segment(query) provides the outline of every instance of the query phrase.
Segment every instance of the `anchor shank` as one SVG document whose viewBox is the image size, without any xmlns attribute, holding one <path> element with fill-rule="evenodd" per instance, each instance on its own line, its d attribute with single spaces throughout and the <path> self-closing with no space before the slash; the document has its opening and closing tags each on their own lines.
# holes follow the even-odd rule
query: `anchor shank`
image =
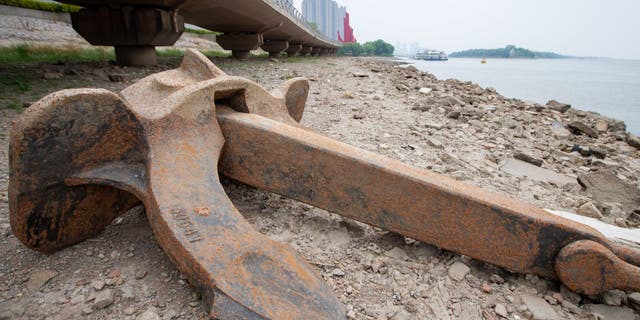
<svg viewBox="0 0 640 320">
<path fill-rule="evenodd" d="M 353 219 L 451 250 L 519 272 L 530 272 L 555 279 L 554 267 L 555 256 L 564 246 L 577 240 L 588 239 L 605 244 L 609 242 L 594 229 L 552 215 L 534 206 L 497 194 L 348 145 L 302 128 L 295 127 L 252 114 L 239 113 L 220 108 L 218 116 L 226 141 L 219 169 L 224 175 L 260 189 L 265 189 Z"/>
</svg>

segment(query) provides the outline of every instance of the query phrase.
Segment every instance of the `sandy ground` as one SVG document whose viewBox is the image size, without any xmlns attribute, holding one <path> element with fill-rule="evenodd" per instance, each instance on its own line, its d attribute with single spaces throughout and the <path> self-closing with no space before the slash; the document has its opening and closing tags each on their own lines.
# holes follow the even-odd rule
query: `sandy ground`
<svg viewBox="0 0 640 320">
<path fill-rule="evenodd" d="M 402 68 L 381 60 L 345 58 L 313 58 L 279 62 L 263 60 L 240 63 L 225 59 L 213 61 L 229 74 L 247 77 L 270 89 L 297 75 L 311 79 L 311 92 L 302 123 L 314 130 L 350 144 L 524 200 L 546 208 L 576 211 L 590 202 L 603 220 L 630 228 L 636 224 L 635 214 L 615 203 L 603 203 L 583 191 L 574 179 L 581 174 L 611 168 L 620 179 L 637 188 L 640 167 L 637 150 L 626 144 L 624 134 L 610 130 L 617 122 L 574 110 L 562 114 L 531 103 L 501 97 L 496 91 L 453 80 L 441 81 L 415 70 Z M 366 226 L 316 208 L 228 180 L 222 180 L 230 198 L 257 230 L 294 248 L 308 260 L 346 306 L 352 319 L 596 319 L 595 312 L 607 319 L 638 319 L 638 293 L 614 291 L 601 296 L 589 297 L 573 294 L 556 282 L 529 275 L 513 274 L 506 270 L 394 234 Z M 8 223 L 7 183 L 8 132 L 17 114 L 15 110 L 0 110 L 0 299 L 0 319 L 205 319 L 199 296 L 158 247 L 141 207 L 120 217 L 98 237 L 49 255 L 29 250 L 13 236 Z M 133 82 L 148 74 L 178 66 L 178 59 L 170 59 L 153 68 L 122 68 L 105 63 L 67 64 L 34 64 L 0 67 L 0 77 L 29 82 L 29 89 L 23 92 L 11 80 L 0 88 L 0 106 L 15 102 L 28 105 L 46 94 L 63 88 L 96 87 L 119 91 L 129 84 L 109 81 L 110 74 Z M 543 167 L 574 182 L 554 183 L 511 175 L 499 167 L 519 151 L 543 162 Z M 592 125 L 604 120 L 609 126 L 597 139 L 570 134 L 564 127 L 558 128 L 555 122 L 564 123 L 577 119 Z M 565 149 L 572 144 L 606 149 L 605 160 Z M 429 88 L 430 93 L 420 93 L 419 88 Z"/>
</svg>

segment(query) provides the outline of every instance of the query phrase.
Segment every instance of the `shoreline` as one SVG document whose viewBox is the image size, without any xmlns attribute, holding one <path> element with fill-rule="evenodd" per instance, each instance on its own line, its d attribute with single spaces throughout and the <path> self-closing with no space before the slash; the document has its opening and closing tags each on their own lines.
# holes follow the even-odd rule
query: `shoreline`
<svg viewBox="0 0 640 320">
<path fill-rule="evenodd" d="M 477 64 L 475 59 L 457 58 L 449 61 L 447 65 L 426 63 L 418 60 L 405 59 L 404 61 L 443 78 L 455 78 L 473 81 L 482 85 L 495 87 L 503 96 L 544 104 L 553 99 L 571 104 L 577 109 L 598 114 L 626 122 L 628 131 L 636 135 L 640 134 L 640 111 L 639 107 L 640 96 L 634 88 L 640 84 L 640 78 L 633 75 L 640 71 L 640 61 L 605 59 L 535 59 L 537 61 L 517 59 L 493 59 L 485 65 Z"/>
<path fill-rule="evenodd" d="M 598 118 L 588 113 L 555 105 L 551 108 L 501 96 L 494 90 L 459 80 L 439 80 L 429 74 L 387 58 L 334 58 L 281 60 L 256 59 L 243 63 L 214 57 L 213 63 L 229 74 L 248 78 L 272 90 L 291 77 L 303 76 L 310 79 L 311 88 L 302 124 L 339 141 L 525 201 L 540 207 L 602 216 L 601 220 L 631 228 L 640 224 L 625 204 L 606 201 L 582 188 L 577 177 L 612 170 L 617 178 L 636 189 L 640 179 L 640 153 L 627 144 L 616 120 Z M 515 274 L 503 269 L 344 218 L 310 206 L 224 179 L 223 184 L 231 200 L 258 231 L 299 251 L 329 285 L 347 308 L 349 319 L 391 319 L 532 318 L 546 312 L 556 318 L 577 320 L 594 312 L 606 315 L 620 314 L 633 319 L 639 315 L 632 292 L 614 291 L 598 297 L 579 296 L 554 282 L 531 275 Z M 12 235 L 8 222 L 7 183 L 8 131 L 17 114 L 14 110 L 0 110 L 0 253 L 5 259 L 0 267 L 0 307 L 22 317 L 82 318 L 87 317 L 132 319 L 146 311 L 168 319 L 205 318 L 200 298 L 157 245 L 141 207 L 129 212 L 96 238 L 47 256 L 27 249 Z M 123 68 L 106 63 L 28 64 L 11 69 L 0 67 L 1 77 L 16 71 L 33 77 L 30 92 L 20 92 L 14 88 L 0 87 L 3 98 L 11 97 L 28 104 L 65 87 L 98 87 L 117 92 L 148 74 L 177 67 L 180 60 L 170 57 L 157 66 L 146 68 Z M 575 121 L 594 127 L 599 124 L 598 138 L 574 134 L 564 126 Z M 543 176 L 522 176 L 518 168 L 504 165 L 522 162 Z M 33 291 L 24 284 L 41 274 L 53 275 Z M 111 298 L 105 308 L 96 307 L 98 300 L 106 297 Z"/>
</svg>

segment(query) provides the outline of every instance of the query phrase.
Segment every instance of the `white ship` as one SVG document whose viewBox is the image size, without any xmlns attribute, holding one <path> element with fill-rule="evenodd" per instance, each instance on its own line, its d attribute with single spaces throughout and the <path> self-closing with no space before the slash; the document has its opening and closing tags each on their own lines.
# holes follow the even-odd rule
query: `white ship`
<svg viewBox="0 0 640 320">
<path fill-rule="evenodd" d="M 447 61 L 448 57 L 446 53 L 442 51 L 431 50 L 427 50 L 421 53 L 417 53 L 414 58 L 420 60 L 435 61 Z"/>
</svg>

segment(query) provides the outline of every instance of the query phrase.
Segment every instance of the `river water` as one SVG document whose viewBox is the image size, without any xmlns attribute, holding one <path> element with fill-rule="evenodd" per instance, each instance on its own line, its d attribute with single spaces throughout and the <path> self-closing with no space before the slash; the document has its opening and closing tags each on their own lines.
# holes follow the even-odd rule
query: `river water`
<svg viewBox="0 0 640 320">
<path fill-rule="evenodd" d="M 479 59 L 456 58 L 445 62 L 407 60 L 419 69 L 433 74 L 440 79 L 453 78 L 466 81 L 470 80 L 484 87 L 493 87 L 504 96 L 537 102 L 543 104 L 552 99 L 571 104 L 578 109 L 597 112 L 603 115 L 625 121 L 629 132 L 640 135 L 640 60 L 586 59 L 488 59 L 486 64 L 481 64 Z"/>
</svg>

